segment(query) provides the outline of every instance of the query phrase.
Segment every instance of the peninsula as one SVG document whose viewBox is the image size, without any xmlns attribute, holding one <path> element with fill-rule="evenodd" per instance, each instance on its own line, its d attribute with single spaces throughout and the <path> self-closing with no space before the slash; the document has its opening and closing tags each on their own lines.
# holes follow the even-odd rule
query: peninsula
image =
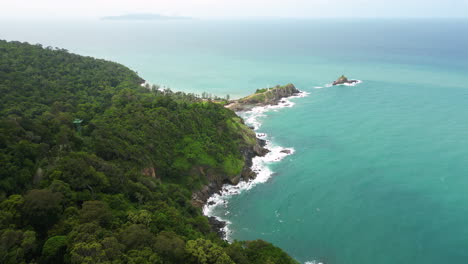
<svg viewBox="0 0 468 264">
<path fill-rule="evenodd" d="M 255 107 L 260 106 L 272 105 L 276 105 L 281 102 L 281 99 L 287 97 L 299 94 L 300 92 L 292 83 L 282 86 L 278 85 L 272 88 L 267 88 L 259 89 L 253 94 L 243 98 L 236 100 L 231 101 L 228 105 L 224 106 L 227 108 L 237 112 L 246 111 L 250 110 Z"/>
</svg>

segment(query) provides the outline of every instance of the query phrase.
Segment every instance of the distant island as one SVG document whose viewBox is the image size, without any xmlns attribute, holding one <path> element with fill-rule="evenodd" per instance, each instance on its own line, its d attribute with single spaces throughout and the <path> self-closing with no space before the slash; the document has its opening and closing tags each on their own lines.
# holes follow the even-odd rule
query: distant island
<svg viewBox="0 0 468 264">
<path fill-rule="evenodd" d="M 125 20 L 131 20 L 135 21 L 140 20 L 189 20 L 194 18 L 179 16 L 166 16 L 158 14 L 147 13 L 143 13 L 137 14 L 139 13 L 135 14 L 129 14 L 114 16 L 110 16 L 102 17 L 102 20 L 112 20 L 116 21 Z"/>
</svg>

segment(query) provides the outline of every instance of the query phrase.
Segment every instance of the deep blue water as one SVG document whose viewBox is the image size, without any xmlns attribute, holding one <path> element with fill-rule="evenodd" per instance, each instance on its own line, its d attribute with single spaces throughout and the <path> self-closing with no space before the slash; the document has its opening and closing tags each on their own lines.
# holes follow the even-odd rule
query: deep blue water
<svg viewBox="0 0 468 264">
<path fill-rule="evenodd" d="M 199 93 L 205 91 L 219 95 L 244 96 L 262 87 L 292 82 L 300 89 L 309 93 L 308 97 L 293 99 L 295 106 L 267 113 L 258 132 L 266 132 L 273 144 L 295 148 L 295 153 L 280 162 L 268 165 L 275 173 L 269 181 L 230 199 L 228 208 L 218 208 L 217 213 L 231 222 L 232 237 L 236 239 L 265 239 L 283 248 L 301 262 L 316 260 L 335 264 L 454 263 L 468 263 L 468 20 L 325 20 L 215 21 L 178 21 L 149 23 L 105 22 L 60 23 L 0 22 L 0 38 L 61 47 L 77 53 L 109 59 L 128 65 L 148 81 L 169 86 L 173 89 Z M 324 87 L 342 74 L 362 80 L 362 84 L 352 87 Z"/>
</svg>

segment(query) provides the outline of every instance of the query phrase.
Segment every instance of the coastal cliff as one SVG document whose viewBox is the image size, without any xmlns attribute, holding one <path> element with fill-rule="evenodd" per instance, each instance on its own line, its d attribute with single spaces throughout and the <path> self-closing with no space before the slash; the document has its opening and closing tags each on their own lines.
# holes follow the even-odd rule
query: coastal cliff
<svg viewBox="0 0 468 264">
<path fill-rule="evenodd" d="M 192 193 L 207 188 L 206 195 L 226 183 L 235 184 L 256 176 L 250 169 L 252 156 L 265 154 L 264 145 L 234 112 L 215 102 L 204 100 L 196 95 L 142 87 L 143 80 L 135 72 L 120 64 L 77 55 L 61 49 L 0 40 L 0 146 L 0 245 L 0 263 L 140 263 L 143 258 L 152 263 L 258 263 L 258 258 L 273 263 L 298 263 L 279 248 L 260 240 L 228 244 L 214 235 L 213 221 L 202 215 L 202 209 L 193 206 Z M 198 256 L 210 256 L 202 260 L 198 261 Z M 205 199 L 201 193 L 200 200 L 203 204 Z"/>
<path fill-rule="evenodd" d="M 248 181 L 253 180 L 257 177 L 257 173 L 252 170 L 253 158 L 257 156 L 265 156 L 270 150 L 265 147 L 267 141 L 257 138 L 253 129 L 245 125 L 243 120 L 239 117 L 234 120 L 237 133 L 242 135 L 241 139 L 239 143 L 241 146 L 240 151 L 242 155 L 244 163 L 242 170 L 239 174 L 230 177 L 224 174 L 206 174 L 205 176 L 208 180 L 208 184 L 204 185 L 200 190 L 193 193 L 192 198 L 192 204 L 197 207 L 208 206 L 208 207 L 218 204 L 210 199 L 214 194 L 221 194 L 224 184 L 233 185 L 237 185 L 241 181 Z M 283 86 L 278 85 L 272 88 L 259 89 L 253 94 L 243 98 L 229 102 L 225 107 L 237 112 L 248 111 L 255 107 L 272 105 L 276 105 L 282 102 L 285 98 L 299 94 L 301 92 L 292 84 L 288 84 Z M 209 221 L 212 231 L 215 232 L 222 238 L 226 238 L 226 222 L 214 216 L 209 216 Z M 291 154 L 291 150 L 287 149 L 279 151 L 287 155 Z"/>
<path fill-rule="evenodd" d="M 264 140 L 257 138 L 255 132 L 250 128 L 246 126 L 241 118 L 237 118 L 233 124 L 235 128 L 241 136 L 239 142 L 242 146 L 240 150 L 243 160 L 243 165 L 241 170 L 238 174 L 230 175 L 217 171 L 205 171 L 201 168 L 196 169 L 206 177 L 208 183 L 199 190 L 194 192 L 192 195 L 192 204 L 197 207 L 202 207 L 212 195 L 220 191 L 223 185 L 226 184 L 236 185 L 241 181 L 248 181 L 256 177 L 256 173 L 251 170 L 252 163 L 252 159 L 257 156 L 263 156 L 269 151 L 264 147 L 266 143 Z"/>
<path fill-rule="evenodd" d="M 266 88 L 257 90 L 256 93 L 240 99 L 234 100 L 224 107 L 232 110 L 237 112 L 250 110 L 256 106 L 277 105 L 281 100 L 283 98 L 295 95 L 301 92 L 292 84 L 288 84 L 283 86 L 278 85 L 272 88 Z"/>
<path fill-rule="evenodd" d="M 209 182 L 200 189 L 192 194 L 192 204 L 197 207 L 202 207 L 212 195 L 220 191 L 224 184 L 237 185 L 241 180 L 248 181 L 256 177 L 256 173 L 251 170 L 252 163 L 252 159 L 257 156 L 263 156 L 270 151 L 265 148 L 265 140 L 257 138 L 255 132 L 250 128 L 245 125 L 242 119 L 240 117 L 232 119 L 229 127 L 237 134 L 241 136 L 238 142 L 241 146 L 240 151 L 243 158 L 243 165 L 242 169 L 238 174 L 229 176 L 229 175 L 217 172 L 207 173 L 201 170 Z M 283 86 L 278 85 L 272 88 L 259 89 L 253 94 L 240 99 L 229 102 L 225 108 L 238 112 L 251 110 L 253 108 L 258 106 L 277 105 L 284 98 L 296 95 L 301 92 L 292 84 L 288 84 Z"/>
</svg>

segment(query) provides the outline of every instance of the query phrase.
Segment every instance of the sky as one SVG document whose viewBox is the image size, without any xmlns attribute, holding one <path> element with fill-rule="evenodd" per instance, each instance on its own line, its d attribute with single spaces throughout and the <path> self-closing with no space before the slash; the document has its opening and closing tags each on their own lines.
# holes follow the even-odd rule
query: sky
<svg viewBox="0 0 468 264">
<path fill-rule="evenodd" d="M 335 17 L 375 17 L 379 18 L 404 17 L 463 17 L 468 18 L 468 0 L 0 0 L 0 17 L 6 19 L 77 19 L 81 18 L 94 19 L 106 16 L 140 13 L 151 13 L 172 16 L 186 16 L 198 18 L 264 18 L 268 17 L 279 18 L 312 18 Z"/>
</svg>

